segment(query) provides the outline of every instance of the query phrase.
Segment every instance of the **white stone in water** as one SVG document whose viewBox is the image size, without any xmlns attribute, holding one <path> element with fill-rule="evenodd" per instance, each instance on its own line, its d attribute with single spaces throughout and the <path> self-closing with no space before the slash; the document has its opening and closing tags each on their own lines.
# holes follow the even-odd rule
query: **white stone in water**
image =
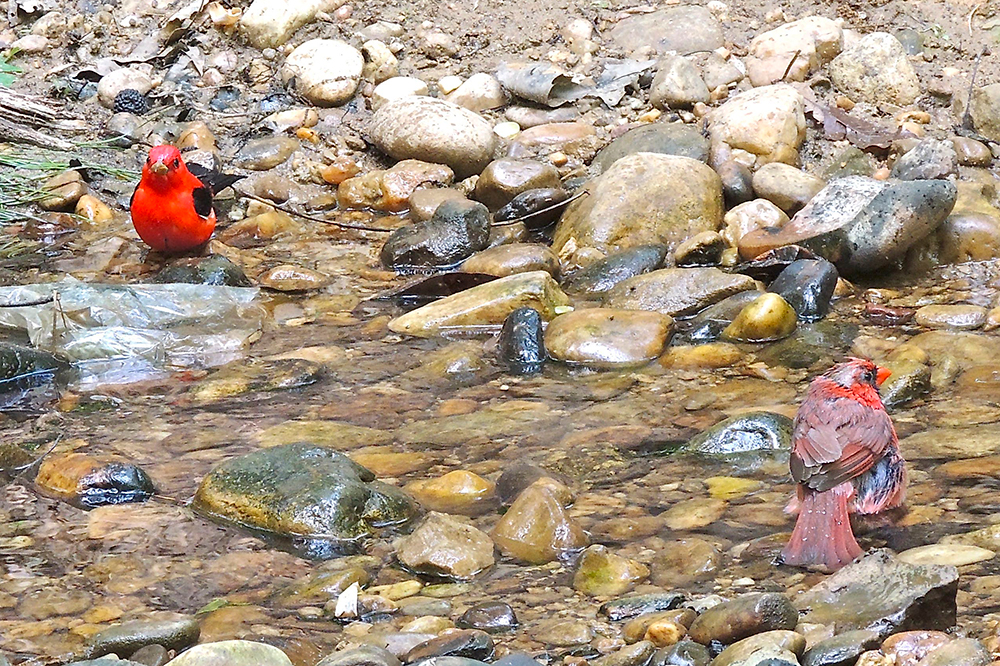
<svg viewBox="0 0 1000 666">
<path fill-rule="evenodd" d="M 954 543 L 940 543 L 912 548 L 899 554 L 898 559 L 909 564 L 916 564 L 923 565 L 927 564 L 961 566 L 972 564 L 992 559 L 996 554 L 992 551 L 978 546 Z"/>
<path fill-rule="evenodd" d="M 372 110 L 377 110 L 387 103 L 404 97 L 417 96 L 426 96 L 429 92 L 427 84 L 419 79 L 411 77 L 393 77 L 377 85 L 373 91 L 371 100 Z"/>
<path fill-rule="evenodd" d="M 349 617 L 357 617 L 358 613 L 358 599 L 360 588 L 358 583 L 354 582 L 338 596 L 334 614 L 336 618 Z"/>
<path fill-rule="evenodd" d="M 332 12 L 343 4 L 345 0 L 298 0 L 294 3 L 283 0 L 254 0 L 240 20 L 240 30 L 252 45 L 258 49 L 275 48 L 285 43 L 298 28 L 313 20 L 319 11 Z"/>
<path fill-rule="evenodd" d="M 521 130 L 520 126 L 515 122 L 511 121 L 499 123 L 493 128 L 494 133 L 498 136 L 504 139 L 511 139 L 517 135 Z"/>
<path fill-rule="evenodd" d="M 281 78 L 284 85 L 292 84 L 296 91 L 311 102 L 319 106 L 330 106 L 343 103 L 351 99 L 359 83 L 364 68 L 364 60 L 360 51 L 340 40 L 312 39 L 298 46 L 287 58 L 281 69 Z"/>
</svg>

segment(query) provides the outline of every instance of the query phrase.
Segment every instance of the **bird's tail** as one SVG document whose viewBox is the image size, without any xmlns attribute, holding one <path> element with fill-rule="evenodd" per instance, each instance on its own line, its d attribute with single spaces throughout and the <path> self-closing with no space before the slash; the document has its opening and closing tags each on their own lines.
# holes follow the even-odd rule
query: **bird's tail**
<svg viewBox="0 0 1000 666">
<path fill-rule="evenodd" d="M 817 492 L 810 489 L 801 489 L 799 513 L 791 538 L 781 555 L 782 562 L 793 566 L 820 567 L 833 571 L 854 560 L 863 552 L 854 537 L 849 518 L 848 505 L 854 490 L 851 483 L 847 482 L 827 491 Z"/>
</svg>

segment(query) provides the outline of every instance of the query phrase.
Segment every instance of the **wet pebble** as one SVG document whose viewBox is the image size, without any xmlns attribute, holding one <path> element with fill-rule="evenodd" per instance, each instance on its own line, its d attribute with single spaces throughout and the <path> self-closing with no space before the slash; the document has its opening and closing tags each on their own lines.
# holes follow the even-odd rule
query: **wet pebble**
<svg viewBox="0 0 1000 666">
<path fill-rule="evenodd" d="M 152 644 L 139 649 L 130 656 L 130 660 L 149 666 L 162 666 L 168 662 L 170 658 L 170 653 L 164 646 L 157 644 Z"/>
<path fill-rule="evenodd" d="M 770 593 L 759 593 L 746 595 L 711 608 L 704 612 L 692 625 L 689 632 L 692 640 L 705 645 L 715 641 L 727 645 L 762 632 L 778 630 L 793 630 L 798 622 L 799 614 L 788 598 L 782 594 Z"/>
<path fill-rule="evenodd" d="M 683 451 L 713 455 L 721 455 L 761 450 L 787 450 L 791 448 L 792 421 L 786 416 L 771 412 L 762 411 L 743 414 L 728 418 L 707 429 L 690 440 L 683 447 Z"/>
<path fill-rule="evenodd" d="M 416 646 L 407 653 L 403 659 L 404 663 L 411 663 L 434 657 L 440 657 L 447 656 L 481 660 L 487 660 L 493 656 L 494 648 L 493 640 L 487 633 L 477 630 L 456 630 L 427 641 Z"/>
<path fill-rule="evenodd" d="M 679 502 L 666 511 L 662 516 L 668 527 L 674 530 L 690 530 L 705 527 L 717 521 L 724 513 L 729 504 L 723 500 L 712 498 L 693 498 Z"/>
<path fill-rule="evenodd" d="M 984 143 L 965 137 L 953 137 L 951 141 L 953 145 L 959 164 L 965 166 L 981 166 L 988 167 L 992 162 L 993 156 L 988 147 Z"/>
<path fill-rule="evenodd" d="M 901 561 L 911 564 L 917 564 L 921 565 L 928 564 L 958 566 L 963 566 L 989 560 L 995 558 L 995 552 L 978 546 L 953 543 L 948 544 L 933 544 L 912 548 L 902 552 L 898 556 Z"/>
<path fill-rule="evenodd" d="M 560 204 L 568 200 L 569 195 L 563 188 L 539 188 L 525 191 L 518 194 L 509 202 L 497 211 L 494 218 L 497 223 L 518 220 L 529 230 L 541 230 L 553 224 L 559 217 L 565 206 Z"/>
<path fill-rule="evenodd" d="M 504 158 L 490 163 L 484 170 L 477 181 L 473 197 L 486 205 L 491 209 L 498 209 L 510 202 L 516 195 L 532 189 L 560 187 L 559 173 L 552 165 L 533 160 Z"/>
<path fill-rule="evenodd" d="M 507 156 L 518 158 L 547 158 L 554 153 L 561 153 L 566 159 L 571 158 L 583 162 L 590 161 L 596 153 L 599 142 L 595 128 L 591 124 L 580 122 L 561 122 L 538 125 L 524 130 L 514 137 L 508 147 Z"/>
<path fill-rule="evenodd" d="M 706 231 L 698 233 L 680 244 L 675 251 L 674 256 L 675 263 L 680 267 L 699 266 L 713 266 L 721 263 L 723 252 L 726 248 L 726 242 L 720 234 L 714 231 Z"/>
<path fill-rule="evenodd" d="M 919 666 L 986 666 L 994 662 L 992 656 L 980 641 L 970 638 L 956 638 L 932 651 L 925 657 L 919 661 Z M 898 666 L 905 666 L 900 662 L 896 661 Z"/>
<path fill-rule="evenodd" d="M 162 269 L 152 278 L 151 282 L 159 284 L 178 283 L 198 284 L 237 287 L 250 287 L 251 283 L 242 269 L 224 256 L 216 254 L 211 254 L 204 257 L 177 260 Z"/>
<path fill-rule="evenodd" d="M 724 198 L 727 208 L 732 209 L 742 204 L 752 201 L 755 197 L 752 186 L 752 173 L 750 169 L 732 159 L 728 159 L 716 165 L 715 169 L 719 176 L 722 184 Z"/>
<path fill-rule="evenodd" d="M 450 188 L 421 188 L 413 191 L 408 198 L 409 216 L 413 221 L 418 222 L 429 220 L 433 215 L 439 205 L 448 200 L 465 200 L 464 196 L 460 191 Z"/>
<path fill-rule="evenodd" d="M 664 546 L 657 554 L 652 563 L 651 583 L 663 586 L 682 586 L 713 577 L 717 571 L 721 560 L 721 554 L 714 544 L 704 539 L 692 537 L 668 542 Z"/>
<path fill-rule="evenodd" d="M 143 620 L 127 622 L 104 630 L 91 637 L 86 653 L 90 659 L 110 654 L 132 654 L 144 647 L 152 645 L 159 645 L 171 650 L 180 651 L 197 642 L 200 632 L 199 624 L 193 617 L 179 620 L 147 621 Z"/>
<path fill-rule="evenodd" d="M 541 314 L 532 308 L 525 307 L 515 310 L 505 320 L 498 339 L 497 352 L 499 359 L 509 372 L 516 374 L 531 374 L 539 371 L 547 357 L 544 340 Z"/>
<path fill-rule="evenodd" d="M 686 157 L 703 162 L 707 162 L 709 151 L 709 141 L 694 127 L 681 123 L 654 123 L 633 128 L 614 140 L 597 154 L 592 164 L 602 172 L 605 171 L 619 159 L 640 152 L 649 152 Z"/>
<path fill-rule="evenodd" d="M 512 243 L 487 249 L 471 256 L 462 263 L 461 271 L 472 273 L 479 273 L 503 277 L 514 274 L 532 271 L 545 271 L 557 278 L 559 271 L 559 260 L 546 245 L 523 243 Z"/>
<path fill-rule="evenodd" d="M 507 603 L 496 601 L 488 601 L 475 604 L 466 610 L 457 621 L 458 627 L 481 630 L 491 634 L 511 631 L 517 627 L 519 623 L 513 609 Z"/>
<path fill-rule="evenodd" d="M 573 579 L 573 589 L 592 596 L 612 596 L 625 593 L 648 577 L 649 569 L 643 564 L 611 552 L 604 545 L 593 545 L 584 550 L 577 562 L 577 567 Z"/>
<path fill-rule="evenodd" d="M 931 391 L 931 368 L 926 364 L 910 360 L 897 361 L 891 360 L 882 364 L 892 372 L 879 389 L 880 396 L 886 406 L 898 406 L 925 395 Z"/>
<path fill-rule="evenodd" d="M 551 357 L 561 361 L 601 367 L 614 367 L 638 365 L 658 357 L 663 351 L 673 332 L 673 321 L 671 317 L 655 312 L 601 308 L 593 308 L 562 314 L 551 321 L 545 333 L 545 347 Z"/>
<path fill-rule="evenodd" d="M 605 306 L 612 308 L 655 311 L 671 316 L 691 314 L 736 293 L 755 289 L 756 285 L 753 279 L 743 275 L 726 273 L 716 268 L 669 268 L 654 271 L 624 280 L 608 291 L 604 299 Z"/>
<path fill-rule="evenodd" d="M 892 635 L 884 641 L 881 647 L 882 652 L 892 659 L 899 666 L 914 666 L 928 654 L 951 641 L 953 639 L 947 634 L 940 631 L 916 631 L 906 631 Z"/>
<path fill-rule="evenodd" d="M 836 268 L 826 260 L 818 259 L 816 260 L 800 260 L 790 263 L 769 286 L 768 291 L 779 295 L 794 308 L 799 319 L 806 322 L 822 319 L 829 311 L 831 302 L 839 277 Z"/>
<path fill-rule="evenodd" d="M 778 340 L 790 336 L 797 326 L 797 316 L 794 309 L 780 295 L 773 293 L 765 293 L 743 308 L 731 324 L 723 330 L 722 337 L 727 340 L 741 342 L 761 342 Z"/>
<path fill-rule="evenodd" d="M 496 492 L 502 504 L 506 506 L 511 504 L 524 490 L 540 479 L 556 479 L 560 477 L 537 465 L 519 460 L 508 466 L 496 481 Z"/>
<path fill-rule="evenodd" d="M 310 269 L 290 264 L 282 264 L 272 267 L 257 277 L 257 281 L 260 286 L 282 292 L 295 292 L 308 291 L 320 289 L 328 284 L 330 280 L 326 275 Z"/>
<path fill-rule="evenodd" d="M 648 662 L 655 650 L 656 646 L 650 641 L 641 641 L 637 643 L 623 647 L 616 651 L 594 659 L 591 663 L 595 666 L 642 666 Z"/>
<path fill-rule="evenodd" d="M 646 639 L 650 627 L 656 624 L 673 624 L 683 628 L 686 634 L 687 629 L 697 617 L 697 613 L 689 608 L 677 608 L 673 610 L 667 610 L 643 614 L 628 620 L 622 627 L 622 638 L 630 644 Z"/>
<path fill-rule="evenodd" d="M 625 597 L 606 602 L 599 607 L 598 614 L 606 616 L 609 620 L 616 621 L 641 615 L 675 609 L 684 601 L 684 596 L 679 593 L 667 592 L 665 593 L 655 593 Z"/>
<path fill-rule="evenodd" d="M 986 309 L 980 306 L 966 305 L 928 305 L 917 309 L 914 318 L 915 323 L 928 328 L 936 328 L 956 330 L 969 330 L 982 327 L 986 320 Z"/>
<path fill-rule="evenodd" d="M 645 245 L 627 249 L 613 254 L 574 273 L 564 281 L 564 287 L 570 292 L 585 295 L 597 295 L 605 293 L 624 280 L 655 270 L 664 262 L 667 248 L 663 245 Z"/>
<path fill-rule="evenodd" d="M 493 540 L 505 555 L 529 564 L 543 564 L 585 547 L 589 540 L 584 530 L 566 511 L 565 504 L 568 499 L 568 491 L 560 484 L 549 479 L 540 479 L 522 491 L 491 532 Z"/>
<path fill-rule="evenodd" d="M 494 483 L 466 470 L 455 470 L 437 478 L 414 481 L 403 488 L 412 495 L 426 508 L 432 511 L 470 515 L 475 515 L 487 510 L 494 496 L 495 487 Z"/>
<path fill-rule="evenodd" d="M 729 646 L 713 660 L 712 666 L 799 666 L 798 658 L 805 651 L 806 639 L 802 635 L 790 630 L 768 630 L 738 641 Z"/>
<path fill-rule="evenodd" d="M 292 663 L 282 650 L 270 645 L 243 640 L 227 640 L 197 645 L 179 655 L 170 662 L 171 666 L 215 666 L 224 664 L 228 666 L 292 666 Z"/>
<path fill-rule="evenodd" d="M 533 639 L 546 644 L 559 647 L 571 647 L 588 643 L 594 638 L 594 633 L 589 623 L 583 621 L 575 620 L 549 619 L 537 623 L 529 630 L 529 634 Z"/>
<path fill-rule="evenodd" d="M 390 235 L 380 252 L 380 260 L 386 268 L 400 268 L 428 266 L 450 266 L 485 248 L 489 239 L 489 213 L 484 205 L 464 200 L 446 200 L 439 205 L 429 220 L 401 228 Z"/>
<path fill-rule="evenodd" d="M 706 647 L 689 640 L 682 640 L 672 646 L 657 651 L 653 658 L 653 663 L 659 666 L 708 666 L 711 660 L 711 654 Z"/>
<path fill-rule="evenodd" d="M 400 660 L 390 652 L 380 647 L 373 645 L 362 645 L 358 647 L 337 652 L 323 658 L 316 666 L 400 666 Z"/>
<path fill-rule="evenodd" d="M 64 455 L 50 455 L 43 460 L 35 479 L 36 485 L 45 493 L 59 498 L 81 507 L 89 509 L 101 506 L 144 501 L 153 496 L 155 491 L 152 481 L 145 471 L 135 464 L 117 461 L 102 461 L 82 453 L 71 453 Z"/>
<path fill-rule="evenodd" d="M 877 632 L 868 630 L 855 630 L 841 633 L 833 637 L 821 641 L 810 647 L 803 656 L 802 666 L 853 666 L 864 651 L 879 647 L 880 642 Z"/>
<path fill-rule="evenodd" d="M 46 192 L 46 196 L 39 201 L 39 206 L 46 210 L 52 211 L 65 210 L 72 210 L 78 202 L 87 192 L 87 186 L 78 170 L 70 169 L 50 178 L 43 183 L 41 189 Z"/>
</svg>

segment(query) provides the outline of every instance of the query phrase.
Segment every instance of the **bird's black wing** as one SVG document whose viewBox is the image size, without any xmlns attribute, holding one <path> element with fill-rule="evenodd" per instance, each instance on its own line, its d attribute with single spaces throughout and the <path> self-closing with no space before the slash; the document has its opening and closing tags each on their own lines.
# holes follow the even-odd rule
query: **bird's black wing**
<svg viewBox="0 0 1000 666">
<path fill-rule="evenodd" d="M 200 217 L 208 217 L 213 212 L 212 199 L 212 191 L 207 187 L 201 187 L 193 190 L 192 194 L 195 210 Z"/>
<path fill-rule="evenodd" d="M 226 188 L 246 177 L 241 175 L 223 173 L 218 171 L 211 170 L 195 162 L 188 162 L 187 165 L 189 171 L 194 175 L 209 189 L 211 194 L 217 194 Z"/>
</svg>

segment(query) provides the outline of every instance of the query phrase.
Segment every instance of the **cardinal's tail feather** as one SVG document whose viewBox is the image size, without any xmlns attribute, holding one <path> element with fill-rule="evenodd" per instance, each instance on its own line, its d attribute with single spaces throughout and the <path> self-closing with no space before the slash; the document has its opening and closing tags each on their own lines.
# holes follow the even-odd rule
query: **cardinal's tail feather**
<svg viewBox="0 0 1000 666">
<path fill-rule="evenodd" d="M 782 562 L 794 566 L 817 566 L 832 570 L 838 569 L 857 558 L 863 552 L 854 537 L 849 518 L 848 505 L 854 490 L 851 484 L 847 482 L 827 491 L 821 492 L 806 490 L 801 496 L 799 514 L 790 540 L 781 555 Z"/>
</svg>

